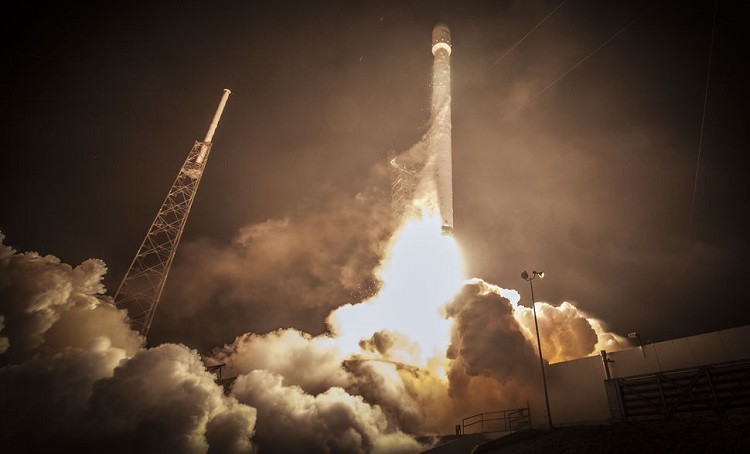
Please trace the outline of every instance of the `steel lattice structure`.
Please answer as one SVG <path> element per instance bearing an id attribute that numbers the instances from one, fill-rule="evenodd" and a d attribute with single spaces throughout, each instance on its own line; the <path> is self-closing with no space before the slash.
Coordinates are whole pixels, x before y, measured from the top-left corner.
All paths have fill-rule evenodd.
<path id="1" fill-rule="evenodd" d="M 160 208 L 115 295 L 115 304 L 120 308 L 127 309 L 133 329 L 146 336 L 149 330 L 172 263 L 209 156 L 212 146 L 211 141 L 230 91 L 226 89 L 204 140 L 195 142 Z"/>

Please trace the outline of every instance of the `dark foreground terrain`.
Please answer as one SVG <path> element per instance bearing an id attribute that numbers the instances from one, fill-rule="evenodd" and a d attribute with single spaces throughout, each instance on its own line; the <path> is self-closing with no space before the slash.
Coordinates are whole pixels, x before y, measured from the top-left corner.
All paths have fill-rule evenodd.
<path id="1" fill-rule="evenodd" d="M 526 453 L 598 453 L 602 452 L 613 453 L 669 452 L 690 453 L 750 453 L 750 416 L 744 415 L 721 418 L 703 418 L 677 419 L 666 421 L 649 421 L 583 426 L 560 427 L 549 431 L 533 430 L 517 433 L 477 446 L 476 453 L 501 453 L 505 454 Z"/>

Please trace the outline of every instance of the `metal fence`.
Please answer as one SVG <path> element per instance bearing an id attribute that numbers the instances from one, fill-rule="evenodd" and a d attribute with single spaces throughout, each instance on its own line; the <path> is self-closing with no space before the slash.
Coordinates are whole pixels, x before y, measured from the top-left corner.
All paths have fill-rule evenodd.
<path id="1" fill-rule="evenodd" d="M 733 412 L 750 413 L 750 360 L 737 361 L 647 374 L 629 377 L 612 379 L 605 382 L 612 420 L 619 421 L 653 419 L 667 419 L 673 416 L 684 414 L 697 416 L 706 415 L 721 415 Z"/>
<path id="2" fill-rule="evenodd" d="M 526 429 L 530 427 L 530 416 L 528 403 L 526 407 L 508 410 L 481 413 L 463 419 L 461 427 L 463 434 L 470 433 L 501 432 L 506 432 L 511 433 L 522 429 Z"/>

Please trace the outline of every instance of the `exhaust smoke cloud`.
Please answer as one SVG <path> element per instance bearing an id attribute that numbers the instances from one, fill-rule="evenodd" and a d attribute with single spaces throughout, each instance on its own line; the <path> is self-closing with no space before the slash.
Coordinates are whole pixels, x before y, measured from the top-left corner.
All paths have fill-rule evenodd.
<path id="1" fill-rule="evenodd" d="M 4 245 L 0 255 L 0 286 L 2 406 L 13 416 L 3 427 L 2 442 L 25 449 L 44 449 L 53 446 L 109 446 L 116 450 L 155 450 L 244 452 L 259 446 L 263 453 L 305 449 L 315 452 L 415 452 L 427 447 L 416 440 L 417 435 L 450 433 L 455 422 L 468 414 L 523 405 L 538 394 L 530 308 L 519 305 L 520 294 L 476 279 L 467 280 L 456 239 L 441 233 L 441 219 L 435 197 L 414 198 L 404 218 L 372 228 L 371 218 L 380 211 L 363 202 L 361 193 L 346 205 L 349 211 L 309 213 L 313 227 L 289 218 L 242 228 L 234 245 L 216 247 L 207 242 L 187 246 L 184 261 L 192 263 L 204 262 L 228 273 L 222 277 L 238 294 L 277 290 L 273 287 L 257 289 L 239 285 L 246 275 L 253 282 L 277 278 L 286 290 L 287 308 L 312 307 L 328 311 L 327 330 L 317 335 L 287 328 L 245 334 L 213 352 L 205 362 L 226 364 L 225 376 L 237 376 L 228 396 L 223 393 L 195 350 L 175 343 L 144 349 L 144 340 L 128 327 L 126 313 L 113 307 L 100 281 L 107 269 L 101 261 L 91 259 L 74 268 L 51 256 L 17 252 Z M 557 306 L 540 303 L 540 326 L 549 360 L 556 361 L 592 354 L 604 341 L 610 350 L 621 340 L 567 302 Z M 376 292 L 356 303 L 324 300 L 342 289 L 359 287 L 362 277 L 351 273 L 369 265 Z M 214 274 L 191 283 L 195 298 L 183 293 L 185 303 L 202 311 L 218 289 Z M 331 239 L 340 233 L 333 224 L 345 218 L 347 228 L 359 233 L 335 246 Z M 367 252 L 350 258 L 344 251 L 352 245 Z M 414 149 L 426 148 L 432 128 Z M 307 272 L 293 277 L 289 273 L 309 265 Z M 283 311 L 285 306 L 270 306 L 268 310 Z M 62 418 L 66 425 L 52 424 Z"/>
<path id="2" fill-rule="evenodd" d="M 117 452 L 169 451 L 197 453 L 206 452 L 209 446 L 228 452 L 250 451 L 256 411 L 225 395 L 203 365 L 197 352 L 182 345 L 167 344 L 143 350 L 144 339 L 129 327 L 126 312 L 114 307 L 100 282 L 107 269 L 100 260 L 88 260 L 74 268 L 51 256 L 41 256 L 35 252 L 19 253 L 0 242 L 0 312 L 5 320 L 2 333 L 5 350 L 0 357 L 0 406 L 3 410 L 3 422 L 0 428 L 0 443 L 8 452 L 94 450 Z"/>

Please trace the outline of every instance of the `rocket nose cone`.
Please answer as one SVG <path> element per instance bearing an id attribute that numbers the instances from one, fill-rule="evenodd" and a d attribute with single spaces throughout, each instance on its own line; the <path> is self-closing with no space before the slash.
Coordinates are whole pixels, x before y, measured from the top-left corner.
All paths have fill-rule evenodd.
<path id="1" fill-rule="evenodd" d="M 432 34 L 432 44 L 443 43 L 451 45 L 451 34 L 449 28 L 444 23 L 439 23 L 434 26 Z"/>

